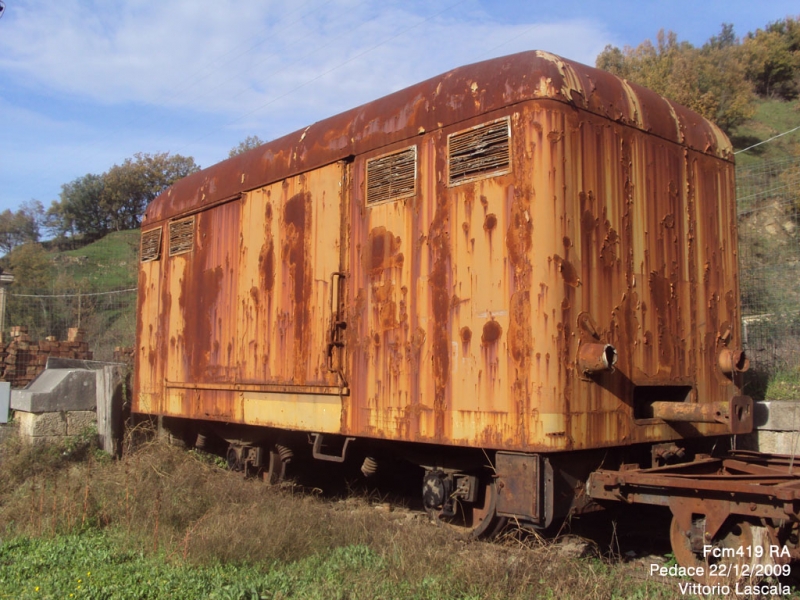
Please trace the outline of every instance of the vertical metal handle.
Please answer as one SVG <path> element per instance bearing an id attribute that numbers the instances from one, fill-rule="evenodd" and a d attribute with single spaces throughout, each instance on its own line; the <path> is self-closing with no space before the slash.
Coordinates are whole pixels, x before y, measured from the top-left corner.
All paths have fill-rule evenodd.
<path id="1" fill-rule="evenodd" d="M 331 309 L 331 319 L 332 327 L 339 319 L 340 288 L 341 279 L 344 277 L 344 273 L 340 272 L 333 272 L 331 275 L 331 291 L 330 295 Z"/>
<path id="2" fill-rule="evenodd" d="M 341 298 L 341 282 L 345 277 L 345 273 L 341 272 L 333 272 L 331 275 L 331 293 L 330 297 L 331 307 L 331 321 L 329 335 L 329 341 L 327 345 L 327 367 L 329 372 L 338 374 L 342 382 L 346 385 L 345 378 L 340 366 L 335 368 L 333 356 L 335 348 L 340 348 L 344 346 L 344 342 L 340 339 L 342 330 L 346 329 L 347 326 L 346 321 L 341 318 L 341 312 L 340 308 Z"/>

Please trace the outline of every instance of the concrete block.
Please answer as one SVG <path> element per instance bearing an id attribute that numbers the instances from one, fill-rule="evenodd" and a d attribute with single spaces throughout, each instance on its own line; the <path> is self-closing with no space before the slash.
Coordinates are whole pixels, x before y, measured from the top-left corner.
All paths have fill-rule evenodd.
<path id="1" fill-rule="evenodd" d="M 87 429 L 96 425 L 97 415 L 94 411 L 70 411 L 65 413 L 67 422 L 66 429 L 67 436 L 76 436 L 81 434 L 87 430 Z"/>
<path id="2" fill-rule="evenodd" d="M 760 430 L 779 431 L 796 431 L 800 430 L 800 402 L 794 401 L 766 401 L 754 403 L 754 427 Z"/>
<path id="3" fill-rule="evenodd" d="M 32 413 L 40 413 L 62 411 L 85 410 L 93 410 L 96 406 L 96 377 L 93 371 L 85 369 L 48 369 L 43 372 L 24 390 L 12 390 L 11 403 L 11 409 Z"/>
<path id="4" fill-rule="evenodd" d="M 792 455 L 800 452 L 800 432 L 774 431 L 760 430 L 756 432 L 757 440 L 757 448 L 759 452 L 774 454 Z M 800 466 L 800 456 L 798 459 L 798 466 Z"/>
<path id="5" fill-rule="evenodd" d="M 748 436 L 743 436 L 742 443 L 739 447 L 746 449 L 751 449 L 770 454 L 795 454 L 800 452 L 800 402 L 792 401 L 773 401 L 754 402 L 754 431 Z"/>
<path id="6" fill-rule="evenodd" d="M 13 390 L 11 400 L 11 408 L 27 413 L 51 413 L 59 411 L 66 411 L 68 422 L 65 432 L 56 435 L 80 435 L 87 427 L 96 423 L 102 449 L 115 455 L 120 451 L 124 420 L 123 411 L 126 390 L 130 389 L 125 365 L 98 361 L 57 358 L 49 356 L 45 370 L 25 390 Z M 83 343 L 73 342 L 79 346 L 87 346 Z"/>
<path id="7" fill-rule="evenodd" d="M 20 434 L 23 438 L 31 439 L 31 438 L 64 436 L 67 435 L 67 420 L 65 414 L 60 412 L 36 413 L 16 411 L 15 418 L 19 420 Z"/>

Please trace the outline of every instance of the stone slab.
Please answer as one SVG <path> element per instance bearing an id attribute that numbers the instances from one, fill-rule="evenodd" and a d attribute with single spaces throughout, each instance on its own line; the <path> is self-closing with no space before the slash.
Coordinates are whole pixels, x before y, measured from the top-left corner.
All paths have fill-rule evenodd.
<path id="1" fill-rule="evenodd" d="M 47 369 L 40 374 L 29 386 L 22 390 L 13 390 L 11 396 L 11 409 L 32 413 L 46 413 L 59 411 L 94 410 L 96 406 L 96 375 L 93 370 L 83 369 Z"/>

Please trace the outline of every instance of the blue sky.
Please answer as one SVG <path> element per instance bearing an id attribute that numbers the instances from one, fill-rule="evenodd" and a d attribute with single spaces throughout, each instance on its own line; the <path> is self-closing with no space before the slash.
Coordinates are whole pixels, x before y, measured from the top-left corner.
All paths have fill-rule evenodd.
<path id="1" fill-rule="evenodd" d="M 606 44 L 634 46 L 655 35 L 661 27 L 698 46 L 720 30 L 722 22 L 733 23 L 738 36 L 800 11 L 796 1 L 685 1 L 607 0 L 603 2 L 464 0 L 393 1 L 347 0 L 298 0 L 294 2 L 212 0 L 5 0 L 6 10 L 0 21 L 0 210 L 18 208 L 21 203 L 35 198 L 47 206 L 60 195 L 61 185 L 91 172 L 98 174 L 138 152 L 167 152 L 191 156 L 204 168 L 226 158 L 229 150 L 250 134 L 269 140 L 460 65 L 524 50 L 543 49 L 590 65 Z"/>

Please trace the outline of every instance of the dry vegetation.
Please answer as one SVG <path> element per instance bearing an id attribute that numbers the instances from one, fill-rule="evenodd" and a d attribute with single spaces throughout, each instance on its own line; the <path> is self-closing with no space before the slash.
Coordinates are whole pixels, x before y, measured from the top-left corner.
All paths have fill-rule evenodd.
<path id="1" fill-rule="evenodd" d="M 74 587 L 86 597 L 152 598 L 179 597 L 200 583 L 203 597 L 258 598 L 316 597 L 323 598 L 582 598 L 675 597 L 677 584 L 648 578 L 644 564 L 627 564 L 591 549 L 587 558 L 568 556 L 562 545 L 509 537 L 493 544 L 470 541 L 447 529 L 434 526 L 422 516 L 406 510 L 387 510 L 384 502 L 371 502 L 368 497 L 334 501 L 294 487 L 269 487 L 256 480 L 220 469 L 209 457 L 157 443 L 145 443 L 116 462 L 79 442 L 68 448 L 23 446 L 14 440 L 0 448 L 0 598 L 27 597 L 64 597 L 60 578 L 85 570 L 92 573 L 92 595 L 85 577 Z M 115 566 L 107 572 L 86 565 L 99 560 Z M 53 572 L 45 576 L 33 566 L 43 560 Z M 73 548 L 84 548 L 73 561 L 61 565 Z M 160 590 L 147 591 L 155 578 L 162 582 Z"/>

